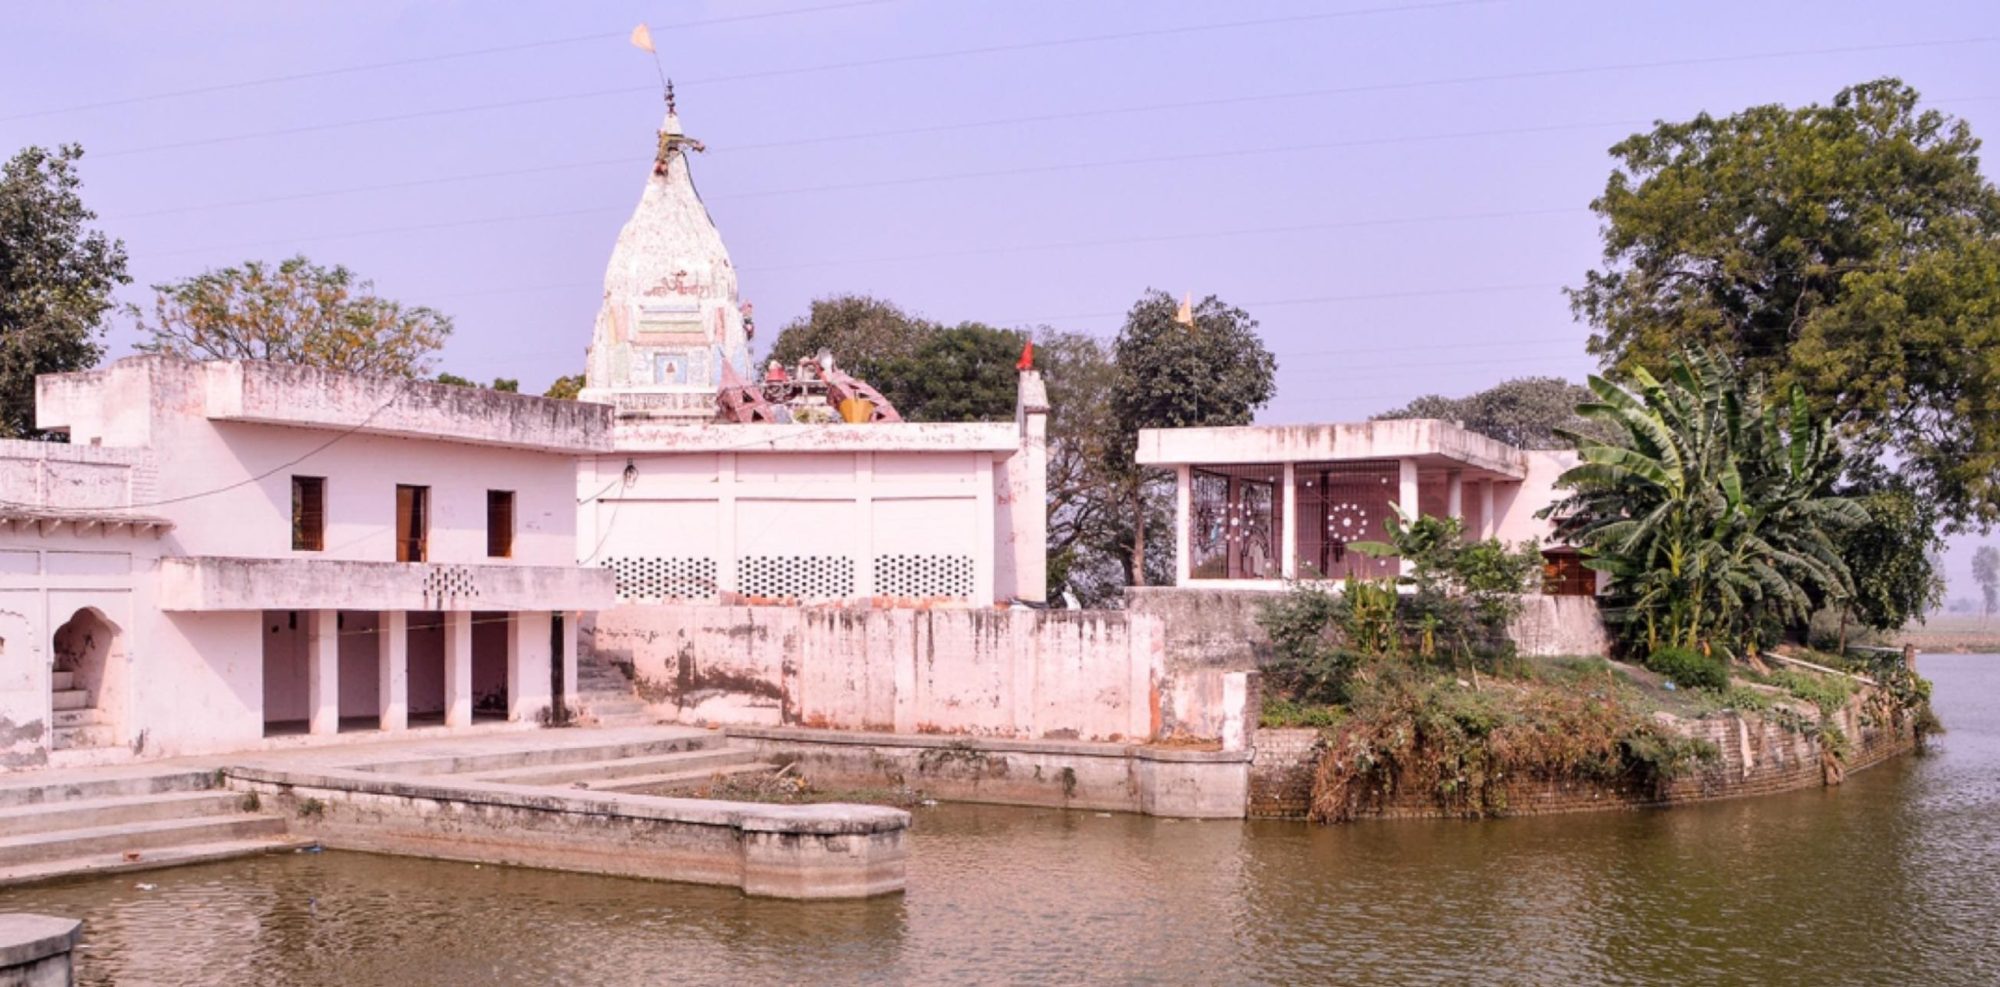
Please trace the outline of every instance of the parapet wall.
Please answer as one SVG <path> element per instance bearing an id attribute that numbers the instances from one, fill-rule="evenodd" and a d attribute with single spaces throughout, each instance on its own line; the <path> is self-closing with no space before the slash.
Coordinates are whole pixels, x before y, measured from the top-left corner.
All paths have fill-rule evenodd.
<path id="1" fill-rule="evenodd" d="M 1689 736 L 1713 742 L 1721 756 L 1717 761 L 1658 790 L 1649 785 L 1611 784 L 1580 780 L 1519 779 L 1508 787 L 1505 815 L 1522 815 L 1634 808 L 1766 794 L 1827 785 L 1820 738 L 1786 729 L 1773 719 L 1733 713 L 1677 723 Z M 1249 814 L 1254 817 L 1303 818 L 1309 810 L 1314 777 L 1324 746 L 1316 728 L 1260 729 L 1255 736 L 1249 786 Z M 1915 749 L 1915 736 L 1907 717 L 1894 721 L 1868 709 L 1868 693 L 1863 692 L 1832 718 L 1850 740 L 1844 771 L 1859 771 Z M 1449 816 L 1428 792 L 1403 790 L 1372 814 L 1389 819 Z"/>
<path id="2" fill-rule="evenodd" d="M 579 647 L 631 667 L 640 696 L 656 714 L 679 722 L 732 726 L 781 726 L 1024 739 L 1142 742 L 1160 736 L 1196 734 L 1220 740 L 1232 728 L 1241 747 L 1248 690 L 1243 685 L 1168 683 L 1160 621 L 1119 612 L 874 609 L 833 607 L 669 606 L 628 605 L 601 612 L 584 630 Z M 1195 708 L 1197 702 L 1237 702 L 1237 710 Z"/>

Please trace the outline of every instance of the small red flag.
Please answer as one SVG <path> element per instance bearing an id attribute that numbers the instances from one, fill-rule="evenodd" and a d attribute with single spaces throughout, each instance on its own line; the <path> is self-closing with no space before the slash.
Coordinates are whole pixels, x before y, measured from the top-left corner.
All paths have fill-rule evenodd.
<path id="1" fill-rule="evenodd" d="M 1025 343 L 1020 357 L 1015 368 L 1020 371 L 1028 371 L 1033 369 L 1034 353 L 1033 343 L 1030 341 Z"/>

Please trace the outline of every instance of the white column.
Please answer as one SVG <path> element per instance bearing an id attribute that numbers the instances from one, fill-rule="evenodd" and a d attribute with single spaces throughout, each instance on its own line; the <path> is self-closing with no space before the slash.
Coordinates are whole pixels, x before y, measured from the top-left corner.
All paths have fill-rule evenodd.
<path id="1" fill-rule="evenodd" d="M 1413 519 L 1419 515 L 1418 476 L 1416 461 L 1411 458 L 1401 458 L 1399 464 L 1398 505 L 1406 516 Z M 1408 575 L 1413 571 L 1413 561 L 1406 559 L 1400 559 L 1400 569 L 1403 574 Z"/>
<path id="2" fill-rule="evenodd" d="M 1189 586 L 1191 579 L 1191 465 L 1181 464 L 1176 469 L 1175 551 L 1176 585 Z"/>
<path id="3" fill-rule="evenodd" d="M 472 690 L 472 613 L 468 611 L 446 611 L 444 615 L 445 685 L 445 721 L 447 726 L 469 726 L 472 722 L 473 699 Z"/>
<path id="4" fill-rule="evenodd" d="M 407 669 L 408 615 L 406 611 L 397 610 L 380 613 L 377 651 L 379 664 L 378 689 L 381 730 L 398 731 L 408 728 L 408 682 Z"/>
<path id="5" fill-rule="evenodd" d="M 1299 526 L 1295 463 L 1287 462 L 1283 464 L 1282 479 L 1282 506 L 1283 522 L 1281 536 L 1282 567 L 1281 572 L 1285 579 L 1297 579 L 1297 537 Z"/>
<path id="6" fill-rule="evenodd" d="M 1497 537 L 1498 523 L 1495 514 L 1495 481 L 1488 479 L 1480 484 L 1480 505 L 1481 531 L 1479 537 L 1483 539 Z"/>
<path id="7" fill-rule="evenodd" d="M 334 610 L 315 610 L 308 613 L 308 701 L 310 733 L 331 735 L 339 731 L 339 663 L 338 612 Z"/>
<path id="8" fill-rule="evenodd" d="M 508 717 L 513 722 L 532 720 L 551 705 L 551 618 L 547 611 L 522 611 L 509 614 L 507 673 Z"/>
<path id="9" fill-rule="evenodd" d="M 573 706 L 577 705 L 577 646 L 581 613 L 577 611 L 563 612 L 562 631 L 560 646 L 561 654 L 556 658 L 561 662 L 562 676 L 562 693 L 565 702 Z"/>
<path id="10" fill-rule="evenodd" d="M 993 471 L 993 460 L 990 454 L 982 452 L 976 456 L 975 486 L 976 498 L 974 543 L 975 559 L 974 606 L 990 606 L 996 602 L 994 598 L 996 545 L 995 528 L 995 493 Z"/>
<path id="11" fill-rule="evenodd" d="M 854 597 L 863 602 L 870 602 L 876 593 L 873 566 L 873 452 L 862 451 L 855 454 L 855 488 L 852 554 L 854 567 Z"/>
<path id="12" fill-rule="evenodd" d="M 1463 483 L 1461 471 L 1451 470 L 1447 472 L 1446 489 L 1446 513 L 1449 518 L 1463 520 Z"/>

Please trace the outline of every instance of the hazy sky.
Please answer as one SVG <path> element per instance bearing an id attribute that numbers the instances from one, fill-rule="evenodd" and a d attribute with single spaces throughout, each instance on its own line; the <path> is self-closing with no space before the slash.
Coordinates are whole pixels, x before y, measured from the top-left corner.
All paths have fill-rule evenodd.
<path id="1" fill-rule="evenodd" d="M 130 250 L 137 302 L 145 285 L 236 262 L 301 253 L 371 276 L 385 295 L 446 310 L 458 323 L 442 366 L 472 377 L 517 376 L 532 391 L 582 367 L 609 250 L 646 177 L 661 106 L 653 64 L 623 36 L 639 20 L 651 23 L 690 133 L 709 144 L 695 175 L 738 265 L 765 344 L 815 296 L 869 292 L 936 319 L 1061 326 L 1109 335 L 1144 288 L 1218 295 L 1251 311 L 1279 360 L 1279 391 L 1265 422 L 1362 418 L 1426 392 L 1467 393 L 1511 376 L 1592 370 L 1559 288 L 1578 283 L 1600 250 L 1588 203 L 1608 175 L 1607 146 L 1656 119 L 1827 99 L 1843 85 L 1895 74 L 1988 137 L 2000 133 L 2000 3 L 1959 2 L 1520 2 L 943 0 L 545 3 L 67 2 L 10 6 L 0 70 L 0 154 L 26 144 L 83 143 L 86 200 Z M 1950 558 L 1955 594 L 1970 594 L 1967 541 Z M 111 338 L 123 354 L 136 336 L 121 324 Z"/>

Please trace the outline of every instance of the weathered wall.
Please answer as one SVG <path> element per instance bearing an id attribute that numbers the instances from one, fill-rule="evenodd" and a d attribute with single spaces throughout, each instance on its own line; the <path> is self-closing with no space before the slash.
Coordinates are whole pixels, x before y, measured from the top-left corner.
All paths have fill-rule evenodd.
<path id="1" fill-rule="evenodd" d="M 1125 591 L 1125 612 L 1157 618 L 1163 625 L 1168 668 L 1174 671 L 1197 668 L 1244 670 L 1257 668 L 1270 658 L 1270 641 L 1255 619 L 1260 606 L 1283 595 L 1276 591 L 1166 587 L 1128 587 Z"/>
<path id="2" fill-rule="evenodd" d="M 1731 714 L 1677 723 L 1692 736 L 1714 743 L 1722 756 L 1718 763 L 1671 782 L 1661 791 L 1649 785 L 1523 778 L 1507 787 L 1506 815 L 1524 815 L 1645 807 L 1773 793 L 1825 785 L 1820 739 L 1787 730 L 1772 719 Z M 1309 806 L 1313 779 L 1322 750 L 1318 730 L 1306 729 L 1258 730 L 1249 781 L 1250 815 L 1303 818 Z M 1868 696 L 1858 695 L 1834 718 L 1851 742 L 1844 768 L 1852 773 L 1914 749 L 1915 737 L 1906 718 L 1898 722 L 1868 709 Z M 1373 814 L 1390 819 L 1447 816 L 1428 791 L 1399 791 Z"/>
<path id="3" fill-rule="evenodd" d="M 1523 654 L 1534 656 L 1591 656 L 1608 654 L 1612 643 L 1595 597 L 1530 595 L 1522 597 L 1523 611 L 1509 627 L 1509 635 Z"/>
<path id="4" fill-rule="evenodd" d="M 737 725 L 790 725 L 857 730 L 1114 741 L 1151 738 L 1156 732 L 1163 653 L 1158 620 L 1113 612 L 945 610 L 696 606 L 624 606 L 598 614 L 580 646 L 633 666 L 640 694 L 660 714 L 679 721 Z"/>

